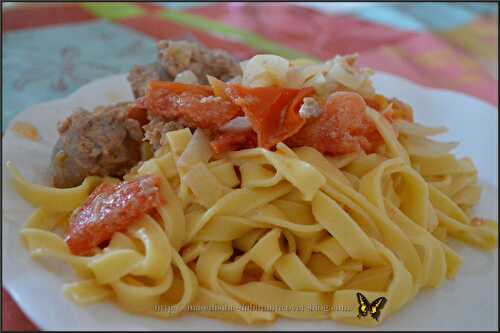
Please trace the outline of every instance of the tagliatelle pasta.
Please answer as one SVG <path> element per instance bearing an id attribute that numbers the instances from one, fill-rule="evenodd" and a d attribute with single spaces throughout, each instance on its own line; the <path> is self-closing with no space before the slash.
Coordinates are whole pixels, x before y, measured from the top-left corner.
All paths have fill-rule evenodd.
<path id="1" fill-rule="evenodd" d="M 90 304 L 110 300 L 130 312 L 167 319 L 188 312 L 213 318 L 250 324 L 274 321 L 280 317 L 304 319 L 330 319 L 351 324 L 373 326 L 399 310 L 423 289 L 436 288 L 459 273 L 462 258 L 445 243 L 449 236 L 482 249 L 497 248 L 497 222 L 473 218 L 470 212 L 481 196 L 476 171 L 470 159 L 458 159 L 450 153 L 456 143 L 437 143 L 428 137 L 444 132 L 445 128 L 430 128 L 401 119 L 389 123 L 382 113 L 367 106 L 364 113 L 374 124 L 383 141 L 377 151 L 368 154 L 360 151 L 339 156 L 325 156 L 313 147 L 290 147 L 281 141 L 273 151 L 258 147 L 214 155 L 206 134 L 201 130 L 192 131 L 187 128 L 166 133 L 167 143 L 155 152 L 154 156 L 131 170 L 123 179 L 130 180 L 151 175 L 159 179 L 158 191 L 166 201 L 142 215 L 138 221 L 113 235 L 109 242 L 93 249 L 91 256 L 74 255 L 62 236 L 71 222 L 72 212 L 83 204 L 100 183 L 117 184 L 122 180 L 106 177 L 87 177 L 79 187 L 61 189 L 29 184 L 11 163 L 7 164 L 14 187 L 20 195 L 36 209 L 20 233 L 32 257 L 46 256 L 64 261 L 73 268 L 79 280 L 63 286 L 64 295 L 78 304 Z M 354 81 L 341 58 L 326 64 L 307 64 L 299 70 L 279 57 L 259 57 L 244 64 L 242 82 L 252 86 L 279 84 L 290 78 L 289 85 L 300 87 L 314 76 L 339 77 L 342 85 L 370 93 L 366 71 Z M 371 300 L 382 297 L 387 300 L 377 320 L 359 315 L 358 292 Z"/>
<path id="2" fill-rule="evenodd" d="M 409 152 L 400 146 L 413 138 L 409 131 L 400 130 L 408 138 L 400 141 L 390 132 L 386 143 L 397 147 L 393 156 L 377 159 L 365 168 L 358 167 L 366 159 L 361 156 L 339 169 L 312 148 L 291 149 L 280 143 L 275 152 L 258 148 L 229 153 L 216 163 L 226 166 L 217 177 L 210 165 L 208 147 L 196 134 L 186 140 L 183 135 L 172 133 L 170 144 L 160 155 L 144 163 L 137 173 L 161 176 L 161 191 L 169 202 L 157 209 L 162 219 L 158 222 L 147 215 L 126 233 L 115 233 L 108 246 L 91 257 L 80 257 L 72 255 L 61 237 L 53 231 L 68 215 L 57 211 L 68 211 L 83 202 L 97 180 L 88 178 L 81 187 L 68 190 L 46 188 L 26 183 L 11 165 L 16 187 L 27 201 L 37 208 L 28 225 L 21 232 L 33 256 L 53 256 L 69 263 L 87 279 L 64 286 L 64 294 L 76 302 L 86 304 L 112 299 L 129 311 L 164 317 L 181 313 L 190 304 L 198 304 L 198 314 L 250 323 L 276 319 L 276 314 L 294 318 L 328 318 L 358 324 L 373 324 L 377 322 L 358 319 L 355 293 L 361 290 L 369 299 L 384 294 L 389 303 L 382 312 L 382 319 L 405 304 L 422 288 L 439 286 L 447 276 L 451 278 L 457 271 L 461 259 L 431 233 L 440 227 L 448 234 L 478 247 L 491 248 L 497 245 L 497 224 L 486 222 L 480 226 L 474 226 L 458 204 L 419 174 L 405 159 Z M 203 307 L 215 304 L 237 307 L 245 304 L 266 305 L 288 304 L 289 311 L 203 312 Z M 401 197 L 396 202 L 385 194 L 387 185 L 394 176 L 400 177 L 399 189 L 392 192 Z M 234 244 L 254 231 L 260 231 L 243 254 Z M 304 245 L 290 245 L 310 240 L 312 256 L 305 258 L 299 251 Z M 241 184 L 223 183 L 218 179 L 234 179 L 233 168 L 240 168 Z M 359 176 L 358 190 L 344 175 L 347 169 Z M 65 198 L 75 198 L 54 210 L 58 199 L 66 193 L 76 193 Z M 185 208 L 177 197 L 184 184 L 188 202 Z M 289 218 L 291 206 L 309 218 Z M 183 257 L 192 246 L 203 247 L 187 260 Z M 464 167 L 463 172 L 449 177 L 476 177 Z M 345 264 L 351 261 L 360 262 L 361 272 Z M 160 304 L 169 304 L 169 312 L 156 311 Z M 324 305 L 330 312 L 314 311 L 314 305 Z M 293 306 L 307 305 L 303 311 L 294 311 Z M 178 156 L 173 165 L 169 156 Z M 336 312 L 336 308 L 353 310 Z M 402 150 L 404 156 L 395 156 Z M 86 191 L 78 197 L 78 191 Z"/>

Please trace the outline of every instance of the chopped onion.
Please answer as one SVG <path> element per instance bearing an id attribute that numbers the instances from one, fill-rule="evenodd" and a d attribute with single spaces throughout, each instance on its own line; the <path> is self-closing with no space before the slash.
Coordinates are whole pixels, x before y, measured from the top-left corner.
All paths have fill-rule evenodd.
<path id="1" fill-rule="evenodd" d="M 319 86 L 327 82 L 325 78 L 322 73 L 318 73 L 316 74 L 305 82 L 303 86 L 305 87 L 309 86 L 313 86 L 314 87 Z"/>
<path id="2" fill-rule="evenodd" d="M 187 84 L 199 84 L 198 78 L 196 76 L 191 70 L 185 70 L 185 71 L 178 73 L 175 78 L 174 81 L 175 82 Z"/>
<path id="3" fill-rule="evenodd" d="M 249 119 L 245 116 L 239 116 L 222 125 L 220 129 L 223 131 L 239 131 L 246 130 L 252 128 Z"/>
<path id="4" fill-rule="evenodd" d="M 357 69 L 354 64 L 358 55 L 352 55 L 348 56 L 337 56 L 328 62 L 332 66 L 325 76 L 328 81 L 334 80 L 348 88 L 358 92 L 363 95 L 365 95 L 373 93 L 373 88 L 370 78 L 373 74 L 373 71 L 369 69 Z"/>
<path id="5" fill-rule="evenodd" d="M 252 87 L 261 86 L 268 86 L 274 84 L 284 86 L 290 63 L 287 59 L 274 55 L 256 55 L 249 60 L 242 66 L 243 70 L 243 77 L 242 81 L 243 85 Z"/>
<path id="6" fill-rule="evenodd" d="M 234 84 L 241 84 L 242 80 L 242 76 L 241 75 L 237 75 L 239 76 L 236 76 L 227 81 L 227 83 Z"/>

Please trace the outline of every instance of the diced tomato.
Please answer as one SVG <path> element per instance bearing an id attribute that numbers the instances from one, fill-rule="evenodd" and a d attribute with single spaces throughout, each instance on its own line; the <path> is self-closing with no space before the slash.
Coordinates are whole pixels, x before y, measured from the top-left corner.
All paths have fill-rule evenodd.
<path id="1" fill-rule="evenodd" d="M 388 102 L 392 103 L 392 110 L 383 114 L 383 115 L 391 121 L 398 119 L 407 120 L 405 121 L 413 122 L 413 112 L 411 107 L 406 103 L 395 98 L 393 98 Z"/>
<path id="2" fill-rule="evenodd" d="M 216 130 L 225 123 L 242 114 L 240 107 L 231 102 L 218 97 L 214 96 L 209 86 L 193 85 L 170 82 L 150 81 L 146 96 L 146 102 L 148 110 L 151 114 L 161 116 L 167 120 L 175 120 L 180 122 L 187 127 L 212 130 Z"/>
<path id="3" fill-rule="evenodd" d="M 385 96 L 377 94 L 374 94 L 376 95 L 370 97 L 366 97 L 365 100 L 366 104 L 372 108 L 380 112 L 386 109 L 389 104 Z"/>
<path id="4" fill-rule="evenodd" d="M 257 137 L 256 133 L 252 130 L 245 130 L 245 131 L 221 133 L 210 143 L 213 151 L 217 155 L 230 151 L 235 151 L 243 149 L 252 148 L 257 147 Z"/>
<path id="5" fill-rule="evenodd" d="M 133 180 L 112 185 L 108 184 L 102 184 L 95 189 L 83 205 L 72 214 L 70 220 L 68 233 L 66 235 L 65 240 L 73 254 L 78 255 L 88 255 L 92 250 L 95 247 L 111 238 L 114 232 L 122 231 L 132 224 L 137 221 L 150 209 L 162 205 L 165 201 L 159 193 L 160 179 L 156 176 L 145 176 Z"/>
<path id="6" fill-rule="evenodd" d="M 243 111 L 250 121 L 254 130 L 257 134 L 258 146 L 266 148 L 270 148 L 298 132 L 305 123 L 305 120 L 300 117 L 299 110 L 303 97 L 314 95 L 314 89 L 310 87 L 302 89 L 290 89 L 278 87 L 267 87 L 249 88 L 234 84 L 230 84 L 226 89 L 226 94 L 233 102 L 241 107 Z"/>
<path id="7" fill-rule="evenodd" d="M 365 100 L 358 93 L 346 91 L 335 92 L 325 100 L 318 100 L 323 110 L 319 117 L 305 119 L 300 116 L 299 111 L 305 97 L 314 95 L 314 89 L 310 87 L 301 89 L 291 89 L 279 87 L 266 87 L 250 88 L 235 84 L 228 84 L 213 79 L 212 86 L 195 85 L 158 81 L 151 81 L 144 101 L 137 102 L 137 108 L 146 107 L 150 114 L 164 117 L 165 121 L 174 120 L 188 127 L 208 130 L 213 139 L 211 145 L 217 155 L 230 150 L 238 150 L 257 146 L 269 149 L 283 141 L 291 146 L 311 146 L 326 154 L 335 155 L 353 152 L 361 149 L 369 153 L 374 151 L 383 141 L 375 125 L 366 115 L 364 111 L 367 104 L 382 113 L 390 121 L 399 118 L 412 120 L 412 112 L 409 106 L 397 100 L 388 100 L 382 95 L 376 95 Z M 221 132 L 220 127 L 241 114 L 247 115 L 253 129 L 241 132 Z M 392 111 L 384 111 L 390 102 L 394 103 Z M 216 97 L 212 90 L 215 86 L 217 91 Z"/>
<path id="8" fill-rule="evenodd" d="M 147 109 L 144 97 L 140 97 L 129 107 L 128 112 L 128 116 L 129 118 L 137 120 L 140 124 L 142 126 L 148 123 L 147 114 Z"/>
<path id="9" fill-rule="evenodd" d="M 367 152 L 373 152 L 378 145 L 383 141 L 374 123 L 365 115 L 364 111 L 366 104 L 362 97 L 358 94 L 353 92 L 336 92 L 328 97 L 323 107 L 323 111 L 319 117 L 315 118 L 309 118 L 305 126 L 296 134 L 285 142 L 292 147 L 301 146 L 311 146 L 325 154 L 336 155 L 349 153 L 362 149 Z"/>
<path id="10" fill-rule="evenodd" d="M 395 98 L 388 100 L 385 96 L 377 94 L 371 97 L 365 98 L 367 105 L 380 112 L 383 112 L 384 117 L 391 122 L 397 119 L 403 119 L 412 122 L 413 120 L 413 112 L 411 107 L 407 104 Z M 389 104 L 393 104 L 391 110 L 385 111 Z"/>
<path id="11" fill-rule="evenodd" d="M 190 92 L 198 94 L 203 94 L 207 96 L 212 95 L 212 89 L 207 85 L 201 85 L 180 83 L 176 82 L 164 81 L 157 81 L 153 80 L 148 82 L 148 91 L 167 90 L 173 93 L 179 94 L 185 92 Z"/>

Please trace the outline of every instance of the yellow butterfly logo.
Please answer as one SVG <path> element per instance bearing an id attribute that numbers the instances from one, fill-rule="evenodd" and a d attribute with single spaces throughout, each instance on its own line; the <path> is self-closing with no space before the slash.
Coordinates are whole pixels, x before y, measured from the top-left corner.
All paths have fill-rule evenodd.
<path id="1" fill-rule="evenodd" d="M 384 297 L 378 297 L 371 304 L 365 296 L 358 292 L 357 295 L 357 299 L 359 304 L 358 311 L 358 318 L 364 317 L 370 314 L 372 318 L 378 321 L 381 314 L 381 311 L 384 307 L 388 300 Z"/>

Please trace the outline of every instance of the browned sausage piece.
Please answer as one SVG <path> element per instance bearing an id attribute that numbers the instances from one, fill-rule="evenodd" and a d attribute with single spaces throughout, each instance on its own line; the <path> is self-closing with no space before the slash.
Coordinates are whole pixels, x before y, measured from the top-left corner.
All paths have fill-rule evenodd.
<path id="1" fill-rule="evenodd" d="M 169 121 L 165 120 L 161 117 L 152 117 L 149 123 L 143 126 L 145 133 L 144 140 L 150 143 L 154 151 L 158 149 L 167 143 L 166 133 L 172 131 L 179 130 L 185 127 L 179 122 L 175 121 Z"/>
<path id="2" fill-rule="evenodd" d="M 186 70 L 190 70 L 197 76 L 200 83 L 204 84 L 208 83 L 206 76 L 211 75 L 223 81 L 226 81 L 238 75 L 241 75 L 241 69 L 238 61 L 228 53 L 224 51 L 216 49 L 209 49 L 197 42 L 163 40 L 157 43 L 158 53 L 158 60 L 160 64 L 167 73 L 174 78 L 177 74 Z"/>
<path id="3" fill-rule="evenodd" d="M 121 177 L 140 160 L 140 146 L 143 136 L 140 124 L 127 116 L 129 103 L 120 103 L 116 105 L 96 108 L 93 113 L 83 109 L 79 109 L 57 126 L 60 136 L 53 150 L 51 167 L 54 186 L 62 188 L 80 185 L 86 176 L 92 175 Z"/>
<path id="4" fill-rule="evenodd" d="M 173 81 L 178 73 L 188 70 L 192 71 L 197 77 L 201 84 L 208 84 L 206 76 L 211 75 L 221 80 L 226 81 L 236 76 L 241 75 L 241 69 L 239 63 L 235 58 L 225 51 L 213 49 L 209 49 L 197 42 L 185 41 L 162 40 L 157 42 L 157 62 L 145 65 L 135 65 L 129 73 L 128 80 L 130 84 L 135 98 L 141 97 L 145 95 L 146 87 L 148 81 L 152 80 Z"/>
<path id="5" fill-rule="evenodd" d="M 171 81 L 176 77 L 172 77 L 166 73 L 160 65 L 161 64 L 157 63 L 153 63 L 145 65 L 134 65 L 130 71 L 127 78 L 130 84 L 134 97 L 137 98 L 144 96 L 146 94 L 147 82 L 153 80 Z"/>

